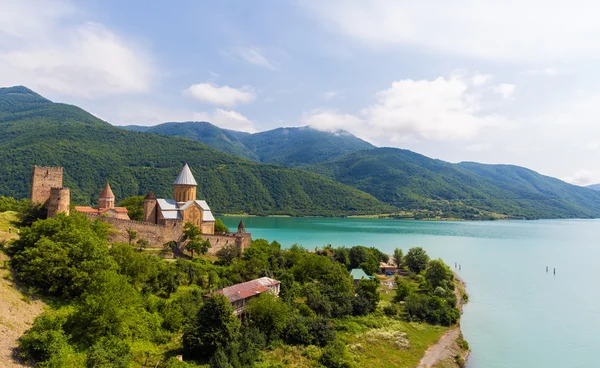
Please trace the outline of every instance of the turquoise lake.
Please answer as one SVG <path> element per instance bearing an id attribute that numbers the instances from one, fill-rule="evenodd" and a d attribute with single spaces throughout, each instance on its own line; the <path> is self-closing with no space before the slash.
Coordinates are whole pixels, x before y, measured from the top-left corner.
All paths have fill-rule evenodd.
<path id="1" fill-rule="evenodd" d="M 461 323 L 463 332 L 473 351 L 466 367 L 473 368 L 559 367 L 600 367 L 597 354 L 600 343 L 600 226 L 600 220 L 554 220 L 532 221 L 458 222 L 434 222 L 379 219 L 295 218 L 244 217 L 246 228 L 256 238 L 276 240 L 286 247 L 296 243 L 308 248 L 329 244 L 350 246 L 357 245 L 374 246 L 389 254 L 398 246 L 406 251 L 412 246 L 422 246 L 432 258 L 441 258 L 453 268 L 455 261 L 461 265 L 460 275 L 466 282 L 470 301 L 465 307 Z M 237 228 L 240 217 L 224 217 L 224 223 L 231 228 Z"/>

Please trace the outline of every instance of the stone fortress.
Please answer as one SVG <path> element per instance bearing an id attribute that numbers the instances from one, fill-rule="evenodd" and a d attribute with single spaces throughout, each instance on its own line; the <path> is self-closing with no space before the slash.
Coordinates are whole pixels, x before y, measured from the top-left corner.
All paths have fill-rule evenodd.
<path id="1" fill-rule="evenodd" d="M 189 167 L 186 163 L 174 183 L 174 199 L 158 199 L 152 192 L 148 192 L 144 199 L 144 216 L 142 222 L 129 219 L 126 208 L 115 207 L 115 197 L 108 182 L 100 194 L 97 207 L 81 206 L 75 206 L 74 209 L 85 214 L 92 219 L 96 219 L 111 224 L 113 229 L 109 238 L 110 242 L 129 242 L 129 230 L 135 230 L 138 239 L 148 240 L 150 247 L 162 248 L 164 244 L 173 241 L 179 244 L 183 234 L 183 228 L 186 222 L 190 222 L 201 229 L 203 239 L 208 240 L 211 245 L 208 254 L 212 255 L 218 250 L 230 245 L 237 247 L 241 254 L 251 243 L 251 234 L 246 232 L 242 220 L 236 233 L 214 233 L 215 219 L 206 201 L 196 199 L 197 184 Z M 59 212 L 69 215 L 70 207 L 70 189 L 62 187 L 63 168 L 34 166 L 32 176 L 31 201 L 45 205 L 48 211 L 48 217 L 55 217 Z"/>

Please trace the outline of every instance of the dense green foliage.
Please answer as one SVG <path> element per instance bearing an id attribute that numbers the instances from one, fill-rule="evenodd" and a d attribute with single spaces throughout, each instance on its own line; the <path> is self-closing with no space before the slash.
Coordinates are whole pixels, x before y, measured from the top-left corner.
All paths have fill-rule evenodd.
<path id="1" fill-rule="evenodd" d="M 121 126 L 120 128 L 139 132 L 143 132 L 187 138 L 203 143 L 217 150 L 231 154 L 254 161 L 259 161 L 258 156 L 244 145 L 241 138 L 251 135 L 248 133 L 238 132 L 220 128 L 207 122 L 169 122 L 153 126 L 137 126 L 133 125 L 127 126 Z"/>
<path id="2" fill-rule="evenodd" d="M 413 272 L 417 274 L 424 270 L 427 266 L 429 261 L 429 257 L 426 253 L 424 249 L 420 247 L 416 247 L 409 250 L 404 258 L 404 262 L 409 269 Z"/>
<path id="3" fill-rule="evenodd" d="M 336 325 L 349 318 L 375 313 L 380 297 L 378 280 L 361 280 L 355 287 L 349 273 L 351 253 L 353 262 L 367 263 L 384 258 L 376 248 L 359 247 L 333 249 L 329 246 L 312 253 L 296 245 L 284 251 L 277 242 L 270 243 L 262 239 L 254 240 L 243 256 L 224 259 L 212 263 L 204 259 L 168 261 L 136 250 L 137 246 L 118 243 L 109 246 L 106 241 L 108 230 L 105 223 L 91 220 L 76 212 L 69 216 L 60 215 L 53 219 L 36 221 L 31 227 L 23 229 L 21 239 L 12 241 L 7 250 L 12 257 L 11 264 L 19 281 L 31 290 L 54 297 L 55 306 L 39 317 L 20 342 L 20 355 L 28 361 L 43 366 L 105 367 L 154 366 L 166 367 L 178 365 L 168 357 L 179 353 L 209 366 L 248 367 L 264 358 L 263 351 L 284 344 L 320 347 L 313 360 L 327 366 L 347 366 L 348 351 L 340 351 Z M 279 298 L 265 293 L 250 301 L 243 322 L 232 314 L 232 308 L 222 294 L 205 295 L 216 289 L 263 276 L 274 277 L 282 282 Z M 349 255 L 340 257 L 338 251 Z"/>
<path id="4" fill-rule="evenodd" d="M 119 204 L 119 206 L 127 208 L 129 218 L 133 220 L 139 221 L 143 221 L 144 209 L 144 196 L 132 196 L 122 200 Z"/>
<path id="5" fill-rule="evenodd" d="M 429 257 L 422 248 L 410 248 L 403 260 L 412 273 L 412 280 L 396 275 L 395 279 L 396 285 L 396 293 L 394 297 L 394 302 L 404 302 L 403 310 L 410 320 L 423 321 L 432 324 L 437 324 L 449 326 L 457 322 L 460 316 L 457 306 L 457 298 L 454 292 L 455 287 L 454 274 L 447 265 L 440 260 L 429 260 Z"/>
<path id="6" fill-rule="evenodd" d="M 20 87 L 0 89 L 0 165 L 2 172 L 0 179 L 0 194 L 17 198 L 29 197 L 31 181 L 31 169 L 33 165 L 60 166 L 65 167 L 64 186 L 71 188 L 72 203 L 84 205 L 95 203 L 104 185 L 109 182 L 118 200 L 134 195 L 144 195 L 151 190 L 159 197 L 172 198 L 172 184 L 184 162 L 188 162 L 198 183 L 198 197 L 206 199 L 215 213 L 287 214 L 292 215 L 342 215 L 390 212 L 394 210 L 366 193 L 312 173 L 275 166 L 255 163 L 215 150 L 203 144 L 187 139 L 127 131 L 113 126 L 74 106 L 48 102 L 29 90 Z"/>
<path id="7" fill-rule="evenodd" d="M 543 218 L 600 217 L 600 193 L 560 181 L 521 167 L 505 165 L 486 165 L 474 163 L 453 164 L 439 160 L 435 160 L 407 150 L 388 148 L 379 148 L 357 152 L 317 165 L 306 167 L 313 171 L 364 191 L 373 195 L 380 200 L 407 211 L 418 211 L 411 217 L 418 217 L 420 210 L 425 217 L 440 217 L 476 219 L 488 219 L 495 213 L 514 218 L 524 218 L 528 219 Z"/>
<path id="8" fill-rule="evenodd" d="M 220 218 L 217 218 L 215 221 L 214 228 L 214 232 L 217 233 L 229 233 L 229 229 L 223 222 Z"/>
<path id="9" fill-rule="evenodd" d="M 220 151 L 229 153 L 258 162 L 278 164 L 291 167 L 319 163 L 352 152 L 374 148 L 374 146 L 344 131 L 331 132 L 321 131 L 307 127 L 278 128 L 273 130 L 251 134 L 223 129 L 206 122 L 185 122 L 183 123 L 166 123 L 151 127 L 135 126 L 125 126 L 121 128 L 137 131 L 188 138 L 201 142 Z"/>

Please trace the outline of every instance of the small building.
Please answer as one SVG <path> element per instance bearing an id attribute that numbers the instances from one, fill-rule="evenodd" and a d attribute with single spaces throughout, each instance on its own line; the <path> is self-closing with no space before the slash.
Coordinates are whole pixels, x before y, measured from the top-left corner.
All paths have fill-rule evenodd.
<path id="1" fill-rule="evenodd" d="M 234 314 L 237 316 L 241 315 L 245 310 L 248 303 L 252 298 L 256 297 L 265 292 L 268 292 L 276 296 L 279 296 L 280 288 L 280 281 L 272 279 L 268 277 L 263 277 L 261 278 L 238 284 L 215 291 L 205 295 L 207 297 L 214 293 L 221 293 L 229 300 L 230 304 L 234 309 Z"/>
<path id="2" fill-rule="evenodd" d="M 76 211 L 90 215 L 96 215 L 109 217 L 121 219 L 126 220 L 130 220 L 128 214 L 128 210 L 124 207 L 115 207 L 115 197 L 108 182 L 102 191 L 99 196 L 98 205 L 97 207 L 83 206 L 75 206 Z"/>
<path id="3" fill-rule="evenodd" d="M 388 272 L 395 273 L 396 273 L 398 269 L 395 265 L 383 262 L 380 262 L 380 272 L 383 274 L 387 274 Z"/>
<path id="4" fill-rule="evenodd" d="M 361 279 L 370 279 L 371 277 L 366 274 L 361 268 L 355 268 L 357 269 L 352 269 L 350 273 L 356 287 L 358 284 Z"/>

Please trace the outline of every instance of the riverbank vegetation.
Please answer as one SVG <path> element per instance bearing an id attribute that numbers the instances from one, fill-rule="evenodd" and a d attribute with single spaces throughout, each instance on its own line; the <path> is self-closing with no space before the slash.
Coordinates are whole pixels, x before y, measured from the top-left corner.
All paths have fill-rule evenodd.
<path id="1" fill-rule="evenodd" d="M 71 215 L 38 221 L 20 230 L 20 237 L 5 245 L 14 279 L 30 294 L 46 301 L 51 307 L 36 319 L 32 327 L 20 339 L 19 356 L 31 364 L 46 367 L 241 367 L 304 366 L 308 367 L 415 366 L 426 349 L 439 338 L 458 317 L 452 304 L 453 273 L 440 261 L 430 261 L 424 251 L 411 248 L 404 257 L 399 251 L 393 257 L 400 260 L 406 276 L 397 276 L 398 291 L 393 301 L 381 300 L 381 277 L 360 280 L 355 284 L 350 276 L 349 269 L 360 268 L 372 276 L 378 269 L 380 261 L 388 262 L 390 258 L 375 248 L 360 247 L 338 248 L 326 247 L 313 252 L 298 246 L 282 249 L 279 243 L 256 239 L 240 259 L 224 251 L 215 262 L 204 258 L 165 260 L 127 244 L 107 244 L 108 226 L 76 212 Z M 244 320 L 234 317 L 228 301 L 220 294 L 207 295 L 210 291 L 267 275 L 282 282 L 279 298 L 267 294 L 251 299 Z"/>

